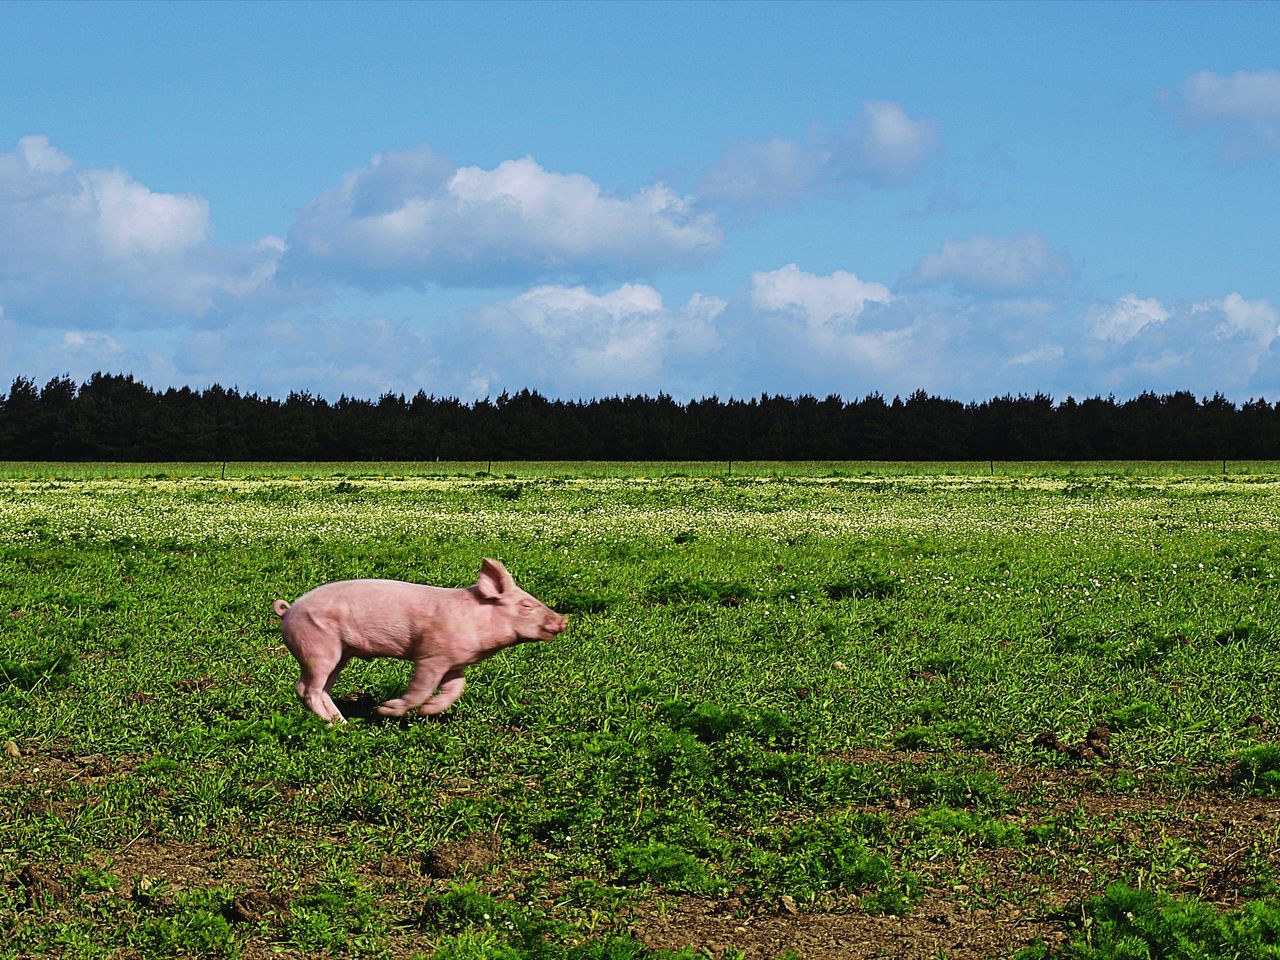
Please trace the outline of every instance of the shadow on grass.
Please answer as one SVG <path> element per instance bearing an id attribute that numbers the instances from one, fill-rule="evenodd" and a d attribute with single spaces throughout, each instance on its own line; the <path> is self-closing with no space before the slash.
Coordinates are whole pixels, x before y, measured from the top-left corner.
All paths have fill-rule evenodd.
<path id="1" fill-rule="evenodd" d="M 377 708 L 382 701 L 367 693 L 359 692 L 332 698 L 347 721 L 358 720 L 372 725 L 395 724 L 404 724 L 420 721 L 429 721 L 437 723 L 450 723 L 448 711 L 433 717 L 421 717 L 415 709 L 400 717 L 387 717 L 378 713 Z"/>

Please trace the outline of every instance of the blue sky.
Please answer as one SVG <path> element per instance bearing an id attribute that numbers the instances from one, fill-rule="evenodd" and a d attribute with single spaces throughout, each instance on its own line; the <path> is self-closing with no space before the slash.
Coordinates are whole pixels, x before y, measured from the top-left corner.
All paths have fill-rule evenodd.
<path id="1" fill-rule="evenodd" d="M 1178 390 L 1280 399 L 1280 4 L 750 4 L 9 3 L 0 11 L 0 380 L 126 371 L 155 386 L 220 384 L 280 397 L 292 390 L 374 397 L 388 391 L 476 397 L 529 387 L 563 398 L 666 391 L 677 396 L 928 391 L 967 400 L 1039 389 L 1057 397 Z"/>

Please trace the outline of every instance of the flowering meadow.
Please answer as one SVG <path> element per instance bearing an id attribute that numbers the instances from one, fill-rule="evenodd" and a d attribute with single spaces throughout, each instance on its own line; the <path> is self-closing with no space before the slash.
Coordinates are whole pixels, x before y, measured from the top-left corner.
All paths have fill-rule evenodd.
<path id="1" fill-rule="evenodd" d="M 5 465 L 0 471 L 0 958 L 37 957 L 1045 957 L 1273 955 L 1280 888 L 1280 465 L 1257 464 L 981 464 Z M 472 583 L 484 556 L 502 559 L 520 584 L 572 620 L 556 642 L 519 645 L 468 671 L 468 691 L 441 719 L 381 720 L 372 708 L 403 689 L 409 666 L 386 660 L 352 663 L 332 691 L 350 724 L 330 728 L 303 711 L 271 604 L 332 580 L 375 576 L 458 587 Z M 1157 952 L 1166 941 L 1205 953 Z"/>

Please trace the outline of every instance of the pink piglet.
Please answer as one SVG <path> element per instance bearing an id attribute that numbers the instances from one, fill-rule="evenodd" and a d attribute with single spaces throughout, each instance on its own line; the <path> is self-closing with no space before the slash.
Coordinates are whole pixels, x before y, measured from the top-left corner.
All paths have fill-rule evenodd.
<path id="1" fill-rule="evenodd" d="M 284 642 L 301 666 L 298 696 L 313 713 L 334 723 L 345 720 L 329 694 L 332 684 L 350 658 L 390 657 L 414 661 L 411 681 L 401 697 L 383 702 L 377 709 L 382 716 L 400 716 L 415 709 L 422 715 L 439 714 L 455 702 L 465 689 L 464 668 L 522 641 L 551 640 L 566 628 L 568 620 L 519 587 L 500 561 L 485 558 L 475 585 L 465 588 L 444 588 L 392 580 L 368 579 L 333 582 L 315 588 L 291 604 L 277 599 L 272 608 L 280 618 Z"/>

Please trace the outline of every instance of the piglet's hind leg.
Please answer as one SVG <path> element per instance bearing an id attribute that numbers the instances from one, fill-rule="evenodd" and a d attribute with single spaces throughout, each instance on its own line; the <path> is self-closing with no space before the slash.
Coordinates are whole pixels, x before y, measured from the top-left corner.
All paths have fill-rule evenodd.
<path id="1" fill-rule="evenodd" d="M 343 723 L 345 719 L 329 695 L 328 686 L 337 671 L 332 664 L 304 664 L 302 668 L 302 676 L 296 687 L 298 695 L 307 708 L 320 717 L 331 722 Z"/>

